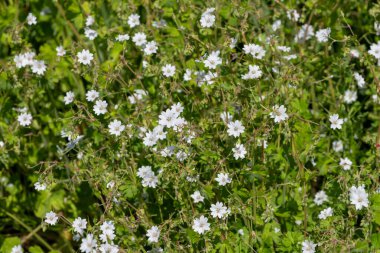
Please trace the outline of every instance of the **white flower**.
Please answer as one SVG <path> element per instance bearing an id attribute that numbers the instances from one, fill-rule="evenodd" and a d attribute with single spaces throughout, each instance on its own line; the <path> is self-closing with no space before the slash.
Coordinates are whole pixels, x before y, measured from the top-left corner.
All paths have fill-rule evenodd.
<path id="1" fill-rule="evenodd" d="M 282 23 L 281 20 L 276 20 L 272 25 L 272 29 L 273 31 L 277 31 L 281 26 Z"/>
<path id="2" fill-rule="evenodd" d="M 92 16 L 88 16 L 86 19 L 86 26 L 88 27 L 92 25 L 93 23 L 94 25 L 95 20 Z"/>
<path id="3" fill-rule="evenodd" d="M 280 51 L 285 52 L 290 52 L 291 48 L 286 46 L 279 46 L 276 48 Z"/>
<path id="4" fill-rule="evenodd" d="M 31 124 L 32 120 L 32 115 L 29 113 L 25 113 L 25 112 L 21 114 L 18 117 L 18 121 L 21 126 L 27 126 Z"/>
<path id="5" fill-rule="evenodd" d="M 205 232 L 210 230 L 210 223 L 208 223 L 208 219 L 202 215 L 200 218 L 194 219 L 192 227 L 194 231 L 200 234 L 204 234 Z"/>
<path id="6" fill-rule="evenodd" d="M 56 48 L 57 56 L 61 57 L 65 55 L 66 53 L 66 51 L 65 51 L 63 46 L 59 46 L 57 47 Z"/>
<path id="7" fill-rule="evenodd" d="M 157 49 L 158 49 L 157 43 L 155 41 L 151 41 L 151 42 L 146 43 L 144 49 L 144 53 L 147 55 L 151 55 L 155 53 L 157 53 Z"/>
<path id="8" fill-rule="evenodd" d="M 316 35 L 318 42 L 327 42 L 331 32 L 331 29 L 329 28 L 325 28 L 327 29 L 322 29 L 317 31 L 316 34 Z"/>
<path id="9" fill-rule="evenodd" d="M 39 61 L 38 60 L 34 60 L 32 65 L 31 68 L 32 72 L 36 74 L 41 75 L 46 71 L 46 66 L 43 60 Z"/>
<path id="10" fill-rule="evenodd" d="M 191 76 L 192 74 L 192 70 L 188 69 L 187 68 L 183 77 L 184 81 L 189 81 L 193 78 Z"/>
<path id="11" fill-rule="evenodd" d="M 109 124 L 108 128 L 109 126 L 109 132 L 114 135 L 117 136 L 119 136 L 120 135 L 123 130 L 124 132 L 125 126 L 118 120 L 114 120 Z"/>
<path id="12" fill-rule="evenodd" d="M 108 104 L 105 100 L 97 100 L 95 104 L 93 109 L 94 109 L 95 114 L 98 115 L 105 114 L 107 112 L 107 108 Z"/>
<path id="13" fill-rule="evenodd" d="M 183 162 L 188 156 L 188 154 L 181 150 L 177 152 L 176 156 L 177 160 L 180 160 L 178 161 Z"/>
<path id="14" fill-rule="evenodd" d="M 229 46 L 231 49 L 235 48 L 238 41 L 236 38 L 231 38 L 231 41 Z"/>
<path id="15" fill-rule="evenodd" d="M 176 69 L 176 67 L 170 64 L 166 64 L 166 65 L 162 67 L 162 72 L 165 77 L 170 77 L 174 76 Z"/>
<path id="16" fill-rule="evenodd" d="M 234 154 L 233 154 L 235 159 L 242 159 L 246 157 L 244 156 L 248 153 L 247 152 L 245 148 L 242 144 L 236 144 L 236 145 L 232 150 Z"/>
<path id="17" fill-rule="evenodd" d="M 296 22 L 298 21 L 300 16 L 298 12 L 296 11 L 298 10 L 288 10 L 287 13 L 287 17 L 291 20 Z"/>
<path id="18" fill-rule="evenodd" d="M 80 247 L 80 251 L 84 253 L 91 253 L 96 252 L 97 245 L 97 241 L 94 237 L 93 234 L 86 234 L 88 235 L 84 238 L 82 240 Z"/>
<path id="19" fill-rule="evenodd" d="M 310 39 L 310 38 L 314 36 L 314 28 L 312 26 L 305 24 L 304 24 L 299 31 L 295 37 L 295 41 L 300 43 Z"/>
<path id="20" fill-rule="evenodd" d="M 46 186 L 47 188 L 46 184 L 38 182 L 37 181 L 34 185 L 35 189 L 38 191 L 46 190 Z"/>
<path id="21" fill-rule="evenodd" d="M 360 55 L 359 51 L 356 49 L 351 49 L 350 52 L 351 57 L 356 58 L 358 58 Z"/>
<path id="22" fill-rule="evenodd" d="M 87 101 L 92 102 L 96 100 L 99 96 L 99 93 L 97 91 L 93 90 L 89 90 L 86 94 L 86 99 Z"/>
<path id="23" fill-rule="evenodd" d="M 75 232 L 81 235 L 83 234 L 84 230 L 86 230 L 87 226 L 87 222 L 86 220 L 81 218 L 82 217 L 78 217 L 73 221 L 72 225 L 74 232 Z"/>
<path id="24" fill-rule="evenodd" d="M 142 46 L 147 42 L 145 33 L 139 32 L 137 33 L 133 36 L 132 40 L 136 45 L 137 46 Z"/>
<path id="25" fill-rule="evenodd" d="M 250 54 L 254 57 L 252 58 L 261 59 L 265 56 L 265 50 L 261 46 L 254 44 L 247 44 L 249 45 L 244 45 L 243 50 L 245 53 L 246 54 Z"/>
<path id="26" fill-rule="evenodd" d="M 23 249 L 21 245 L 17 245 L 13 247 L 12 246 L 11 253 L 23 253 Z"/>
<path id="27" fill-rule="evenodd" d="M 352 186 L 350 189 L 350 198 L 351 204 L 355 205 L 356 210 L 360 210 L 364 207 L 368 207 L 369 202 L 368 199 L 368 195 L 365 191 L 364 185 L 362 185 L 358 187 Z"/>
<path id="28" fill-rule="evenodd" d="M 29 13 L 27 17 L 27 21 L 28 25 L 33 25 L 37 24 L 37 18 L 31 13 Z"/>
<path id="29" fill-rule="evenodd" d="M 361 75 L 357 72 L 355 72 L 354 75 L 354 77 L 356 81 L 359 88 L 363 88 L 366 84 L 364 79 L 362 75 Z"/>
<path id="30" fill-rule="evenodd" d="M 137 14 L 133 14 L 128 17 L 128 21 L 127 21 L 129 26 L 132 28 L 136 27 L 136 26 L 140 25 L 140 16 Z"/>
<path id="31" fill-rule="evenodd" d="M 68 92 L 67 92 L 64 98 L 64 101 L 66 105 L 72 103 L 74 100 L 75 95 L 74 92 L 70 91 Z"/>
<path id="32" fill-rule="evenodd" d="M 90 28 L 86 27 L 88 28 L 85 28 L 85 35 L 88 39 L 93 40 L 98 36 L 98 33 L 94 30 Z"/>
<path id="33" fill-rule="evenodd" d="M 356 101 L 357 99 L 357 92 L 355 91 L 350 90 L 346 90 L 344 96 L 344 102 L 348 104 L 350 104 Z"/>
<path id="34" fill-rule="evenodd" d="M 319 219 L 325 219 L 332 216 L 333 214 L 333 209 L 330 207 L 327 208 L 321 211 L 319 215 L 318 216 Z"/>
<path id="35" fill-rule="evenodd" d="M 286 108 L 282 105 L 280 106 L 276 105 L 273 107 L 273 111 L 270 113 L 270 117 L 273 118 L 275 123 L 278 123 L 287 119 L 288 117 L 287 113 L 286 112 Z"/>
<path id="36" fill-rule="evenodd" d="M 109 240 L 113 241 L 115 237 L 115 227 L 113 223 L 113 221 L 104 221 L 100 227 L 102 234 L 101 233 L 100 238 L 103 242 L 107 243 Z"/>
<path id="37" fill-rule="evenodd" d="M 101 253 L 118 253 L 119 251 L 119 250 L 118 246 L 106 243 L 100 245 L 99 249 Z"/>
<path id="38" fill-rule="evenodd" d="M 129 40 L 129 38 L 130 38 L 128 34 L 121 34 L 116 37 L 116 41 L 122 42 L 125 41 Z"/>
<path id="39" fill-rule="evenodd" d="M 78 62 L 83 64 L 85 65 L 89 65 L 93 59 L 93 54 L 88 50 L 85 49 L 83 50 L 82 51 L 77 53 Z"/>
<path id="40" fill-rule="evenodd" d="M 227 132 L 229 136 L 237 137 L 241 135 L 244 132 L 245 128 L 239 120 L 237 120 L 232 122 L 232 121 L 227 124 L 228 128 Z"/>
<path id="41" fill-rule="evenodd" d="M 337 152 L 339 152 L 343 151 L 343 142 L 340 140 L 336 141 L 334 141 L 332 146 L 334 151 Z"/>
<path id="42" fill-rule="evenodd" d="M 143 166 L 139 168 L 137 174 L 141 179 L 142 177 L 142 185 L 145 187 L 149 187 L 156 188 L 156 187 L 158 183 L 158 177 L 155 175 L 150 166 Z"/>
<path id="43" fill-rule="evenodd" d="M 152 226 L 148 231 L 147 229 L 147 233 L 146 235 L 148 238 L 148 242 L 152 243 L 155 242 L 157 243 L 160 235 L 160 231 L 158 227 L 156 226 Z"/>
<path id="44" fill-rule="evenodd" d="M 213 13 L 215 9 L 216 8 L 208 8 L 202 15 L 200 21 L 202 27 L 205 28 L 209 28 L 213 26 L 215 22 L 215 15 Z"/>
<path id="45" fill-rule="evenodd" d="M 47 224 L 54 225 L 56 224 L 58 220 L 58 216 L 53 211 L 49 211 L 51 212 L 46 213 L 45 217 L 45 221 Z"/>
<path id="46" fill-rule="evenodd" d="M 203 202 L 204 198 L 200 193 L 199 191 L 195 191 L 191 196 L 191 198 L 193 198 L 194 203 Z"/>
<path id="47" fill-rule="evenodd" d="M 319 206 L 320 205 L 321 205 L 328 200 L 328 197 L 324 191 L 323 190 L 318 192 L 317 192 L 314 199 L 314 203 Z"/>
<path id="48" fill-rule="evenodd" d="M 329 126 L 333 129 L 340 129 L 342 128 L 343 120 L 344 119 L 340 119 L 338 114 L 334 114 L 330 116 L 329 121 L 331 122 L 331 126 Z"/>
<path id="49" fill-rule="evenodd" d="M 379 60 L 380 58 L 380 41 L 378 41 L 377 44 L 371 44 L 370 49 L 368 52 L 369 54 L 373 56 L 377 59 Z"/>
<path id="50" fill-rule="evenodd" d="M 148 95 L 146 91 L 139 89 L 137 89 L 132 95 L 128 96 L 128 99 L 131 104 L 135 104 L 138 101 L 143 99 L 143 97 Z"/>
<path id="51" fill-rule="evenodd" d="M 215 218 L 226 218 L 230 212 L 230 211 L 223 203 L 219 202 L 215 203 L 217 204 L 211 204 L 211 209 L 210 207 L 211 215 Z"/>
<path id="52" fill-rule="evenodd" d="M 256 79 L 261 77 L 262 76 L 262 72 L 259 67 L 260 66 L 254 65 L 249 65 L 249 69 L 248 73 L 243 75 L 242 78 L 243 80 Z"/>
<path id="53" fill-rule="evenodd" d="M 206 60 L 204 60 L 204 63 L 206 67 L 212 69 L 216 69 L 217 66 L 221 64 L 222 64 L 222 60 L 219 56 L 220 52 L 218 49 L 218 51 L 214 51 L 208 56 Z"/>
<path id="54" fill-rule="evenodd" d="M 219 184 L 221 186 L 225 186 L 227 184 L 231 183 L 232 180 L 231 179 L 227 173 L 218 173 L 217 178 L 215 179 Z"/>
<path id="55" fill-rule="evenodd" d="M 306 240 L 302 242 L 302 253 L 315 253 L 315 249 L 317 245 L 318 244 L 314 244 L 312 241 Z"/>
<path id="56" fill-rule="evenodd" d="M 352 162 L 346 157 L 344 158 L 340 158 L 340 162 L 339 165 L 342 166 L 343 170 L 350 170 L 351 168 Z"/>

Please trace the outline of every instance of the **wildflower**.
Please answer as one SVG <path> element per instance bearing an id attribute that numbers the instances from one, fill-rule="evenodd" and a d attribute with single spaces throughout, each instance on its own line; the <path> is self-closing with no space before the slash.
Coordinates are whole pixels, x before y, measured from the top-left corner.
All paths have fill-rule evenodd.
<path id="1" fill-rule="evenodd" d="M 170 77 L 174 76 L 176 69 L 176 67 L 170 64 L 166 64 L 166 65 L 162 67 L 162 72 L 165 77 Z"/>
<path id="2" fill-rule="evenodd" d="M 227 131 L 229 136 L 239 137 L 242 133 L 244 133 L 245 128 L 239 120 L 237 120 L 233 122 L 229 122 L 227 126 L 228 126 L 228 130 Z"/>
<path id="3" fill-rule="evenodd" d="M 217 204 L 211 204 L 211 209 L 210 207 L 211 213 L 211 215 L 215 218 L 223 218 L 227 217 L 227 216 L 230 212 L 228 208 L 222 203 L 220 202 L 215 203 Z"/>
<path id="4" fill-rule="evenodd" d="M 73 92 L 72 91 L 68 91 L 70 92 L 67 92 L 64 98 L 64 101 L 66 105 L 72 103 L 73 101 L 75 96 Z"/>
<path id="5" fill-rule="evenodd" d="M 204 198 L 200 193 L 199 191 L 195 191 L 191 196 L 191 198 L 193 198 L 194 203 L 203 202 Z"/>
<path id="6" fill-rule="evenodd" d="M 202 14 L 200 22 L 202 27 L 205 28 L 209 28 L 213 26 L 215 22 L 215 15 L 213 13 L 215 9 L 216 8 L 209 8 Z"/>
<path id="7" fill-rule="evenodd" d="M 77 53 L 78 62 L 81 63 L 85 65 L 89 65 L 93 59 L 93 54 L 88 50 L 82 50 L 82 51 Z"/>
<path id="8" fill-rule="evenodd" d="M 318 244 L 314 244 L 312 241 L 306 240 L 302 242 L 302 253 L 315 253 L 315 249 L 317 245 Z"/>
<path id="9" fill-rule="evenodd" d="M 80 247 L 80 251 L 84 253 L 89 253 L 96 252 L 97 245 L 97 241 L 92 234 L 89 233 L 84 239 L 83 237 Z"/>
<path id="10" fill-rule="evenodd" d="M 333 129 L 340 129 L 342 128 L 343 120 L 344 119 L 340 119 L 338 114 L 334 114 L 330 116 L 329 121 L 331 122 L 331 126 L 329 126 Z"/>
<path id="11" fill-rule="evenodd" d="M 99 93 L 97 91 L 93 90 L 89 90 L 88 92 L 87 90 L 86 96 L 86 100 L 90 102 L 92 102 L 96 100 L 99 96 Z"/>
<path id="12" fill-rule="evenodd" d="M 343 99 L 345 103 L 350 104 L 356 101 L 357 99 L 357 92 L 355 91 L 350 90 L 346 90 L 344 94 L 344 98 Z"/>
<path id="13" fill-rule="evenodd" d="M 314 36 L 314 30 L 312 26 L 305 24 L 301 27 L 301 28 L 297 34 L 295 38 L 295 41 L 300 43 L 310 39 L 310 38 Z"/>
<path id="14" fill-rule="evenodd" d="M 40 60 L 42 61 L 35 60 L 34 62 L 33 60 L 33 63 L 31 67 L 32 72 L 38 75 L 42 75 L 46 70 L 46 66 L 44 62 L 44 61 Z"/>
<path id="15" fill-rule="evenodd" d="M 27 17 L 27 21 L 28 25 L 33 25 L 37 24 L 37 18 L 31 13 L 29 13 Z"/>
<path id="16" fill-rule="evenodd" d="M 245 158 L 245 156 L 247 152 L 245 148 L 242 144 L 236 144 L 235 148 L 232 149 L 232 150 L 234 154 L 233 154 L 235 159 L 241 159 Z"/>
<path id="17" fill-rule="evenodd" d="M 133 36 L 132 40 L 136 45 L 137 46 L 142 46 L 147 42 L 145 33 L 139 32 L 137 33 Z"/>
<path id="18" fill-rule="evenodd" d="M 314 203 L 319 206 L 320 205 L 321 205 L 328 200 L 328 197 L 324 191 L 323 190 L 318 192 L 317 192 L 314 199 Z"/>
<path id="19" fill-rule="evenodd" d="M 128 17 L 128 21 L 127 22 L 130 27 L 133 28 L 139 25 L 140 25 L 140 16 L 137 14 L 133 14 Z"/>
<path id="20" fill-rule="evenodd" d="M 364 79 L 362 75 L 357 72 L 355 72 L 354 75 L 354 77 L 356 81 L 359 88 L 363 88 L 366 84 Z"/>
<path id="21" fill-rule="evenodd" d="M 125 41 L 129 40 L 130 38 L 128 34 L 121 34 L 116 37 L 116 41 L 122 42 Z"/>
<path id="22" fill-rule="evenodd" d="M 157 243 L 160 235 L 160 231 L 158 227 L 156 226 L 152 226 L 147 232 L 148 242 L 152 243 L 155 242 Z"/>
<path id="23" fill-rule="evenodd" d="M 327 29 L 322 29 L 317 31 L 316 34 L 316 35 L 318 42 L 327 42 L 331 32 L 331 29 L 329 28 L 325 28 Z"/>
<path id="24" fill-rule="evenodd" d="M 205 66 L 208 68 L 212 69 L 216 69 L 217 66 L 221 64 L 222 64 L 222 59 L 219 57 L 220 51 L 213 51 L 207 58 L 204 62 Z"/>
<path id="25" fill-rule="evenodd" d="M 85 28 L 85 35 L 88 39 L 93 40 L 98 36 L 98 33 L 94 30 L 90 28 L 86 27 L 88 28 Z"/>
<path id="26" fill-rule="evenodd" d="M 260 66 L 254 65 L 248 65 L 249 69 L 248 73 L 243 75 L 242 78 L 243 80 L 256 79 L 261 77 L 262 76 L 262 72 L 259 67 Z"/>
<path id="27" fill-rule="evenodd" d="M 150 41 L 152 42 L 149 42 L 145 44 L 144 53 L 147 55 L 151 55 L 155 53 L 157 53 L 157 51 L 158 47 L 156 42 L 154 41 Z"/>
<path id="28" fill-rule="evenodd" d="M 232 180 L 231 179 L 227 173 L 218 173 L 217 178 L 215 179 L 219 184 L 221 186 L 225 186 L 227 184 L 231 183 Z"/>
<path id="29" fill-rule="evenodd" d="M 11 253 L 23 253 L 23 249 L 21 245 L 15 245 L 17 246 L 13 246 L 11 250 Z"/>
<path id="30" fill-rule="evenodd" d="M 65 55 L 66 53 L 66 51 L 65 51 L 63 46 L 59 46 L 57 47 L 56 48 L 57 56 L 61 57 Z"/>
<path id="31" fill-rule="evenodd" d="M 334 141 L 332 147 L 333 145 L 333 149 L 335 152 L 339 152 L 343 151 L 343 142 L 340 140 L 336 141 Z"/>
<path id="32" fill-rule="evenodd" d="M 18 117 L 18 121 L 21 126 L 27 126 L 31 124 L 32 120 L 32 115 L 29 113 L 25 113 L 25 112 L 21 114 Z"/>
<path id="33" fill-rule="evenodd" d="M 333 214 L 333 209 L 330 207 L 327 208 L 321 211 L 319 215 L 318 216 L 319 219 L 325 219 L 332 216 Z"/>
<path id="34" fill-rule="evenodd" d="M 88 27 L 94 24 L 95 20 L 92 16 L 88 16 L 86 19 L 86 23 L 85 23 L 87 27 Z"/>
<path id="35" fill-rule="evenodd" d="M 280 106 L 276 105 L 273 107 L 273 111 L 270 113 L 270 117 L 273 118 L 275 123 L 278 123 L 287 119 L 288 117 L 287 113 L 286 112 L 286 108 L 282 105 Z"/>
<path id="36" fill-rule="evenodd" d="M 244 45 L 243 50 L 245 54 L 250 54 L 254 57 L 252 58 L 261 59 L 265 56 L 265 50 L 261 46 L 254 44 L 247 44 L 249 45 Z"/>
<path id="37" fill-rule="evenodd" d="M 102 100 L 97 100 L 95 104 L 93 109 L 94 109 L 95 114 L 98 115 L 105 114 L 107 111 L 107 107 L 108 103 L 106 101 Z"/>
<path id="38" fill-rule="evenodd" d="M 299 20 L 300 16 L 298 12 L 296 11 L 298 10 L 288 10 L 287 13 L 287 17 L 291 20 L 297 22 Z"/>
<path id="39" fill-rule="evenodd" d="M 119 136 L 120 135 L 123 130 L 124 132 L 125 126 L 118 120 L 113 120 L 109 125 L 109 132 L 114 135 L 117 136 Z"/>
<path id="40" fill-rule="evenodd" d="M 37 181 L 34 185 L 35 189 L 38 191 L 46 190 L 46 184 L 38 182 Z"/>
<path id="41" fill-rule="evenodd" d="M 205 232 L 210 230 L 210 223 L 208 223 L 208 219 L 202 215 L 202 216 L 196 219 L 194 219 L 192 227 L 194 231 L 200 234 L 204 234 Z"/>
<path id="42" fill-rule="evenodd" d="M 350 170 L 351 168 L 352 163 L 347 157 L 345 158 L 341 158 L 340 161 L 339 165 L 342 166 L 343 170 Z"/>
<path id="43" fill-rule="evenodd" d="M 369 202 L 368 199 L 368 195 L 365 191 L 364 185 L 363 185 L 356 187 L 357 186 L 352 186 L 350 189 L 350 198 L 351 204 L 355 205 L 356 210 L 360 210 L 364 207 L 368 207 Z"/>
<path id="44" fill-rule="evenodd" d="M 74 232 L 75 232 L 81 235 L 83 234 L 84 230 L 86 230 L 87 225 L 87 221 L 86 220 L 81 218 L 82 217 L 78 217 L 73 221 L 72 225 Z"/>
<path id="45" fill-rule="evenodd" d="M 46 213 L 45 218 L 45 222 L 50 225 L 54 225 L 56 224 L 58 220 L 58 216 L 53 211 L 49 211 L 51 212 Z"/>

